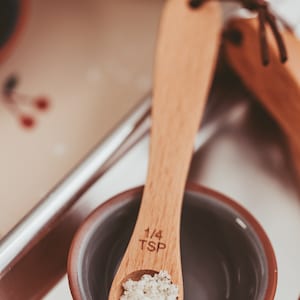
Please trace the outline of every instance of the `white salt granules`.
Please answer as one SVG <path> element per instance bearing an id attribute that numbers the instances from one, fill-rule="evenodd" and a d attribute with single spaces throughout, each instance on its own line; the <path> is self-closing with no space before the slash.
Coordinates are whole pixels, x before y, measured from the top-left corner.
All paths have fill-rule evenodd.
<path id="1" fill-rule="evenodd" d="M 139 281 L 134 281 L 130 279 L 123 284 L 124 292 L 120 299 L 121 300 L 176 300 L 178 297 L 178 287 L 171 282 L 171 278 L 167 271 L 161 271 L 153 276 L 147 274 L 143 275 Z"/>

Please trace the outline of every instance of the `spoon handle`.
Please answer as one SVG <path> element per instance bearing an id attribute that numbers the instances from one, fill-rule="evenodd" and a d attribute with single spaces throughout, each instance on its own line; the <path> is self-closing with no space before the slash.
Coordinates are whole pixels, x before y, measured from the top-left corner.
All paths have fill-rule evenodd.
<path id="1" fill-rule="evenodd" d="M 221 22 L 219 4 L 213 2 L 207 3 L 196 9 L 192 9 L 185 0 L 168 0 L 164 10 L 160 27 L 154 70 L 154 86 L 150 156 L 147 180 L 142 202 L 141 211 L 155 227 L 160 228 L 161 223 L 168 228 L 163 229 L 172 232 L 174 227 L 179 229 L 181 210 L 181 204 L 186 180 L 193 150 L 195 136 L 199 127 L 211 82 L 216 60 L 220 38 Z M 143 213 L 144 209 L 149 213 Z M 143 223 L 147 223 L 144 217 Z M 170 222 L 164 222 L 167 218 Z"/>

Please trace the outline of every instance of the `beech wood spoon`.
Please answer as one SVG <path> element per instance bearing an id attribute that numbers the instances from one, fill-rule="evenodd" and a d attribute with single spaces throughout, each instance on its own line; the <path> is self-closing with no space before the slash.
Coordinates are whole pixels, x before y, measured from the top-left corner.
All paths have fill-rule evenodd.
<path id="1" fill-rule="evenodd" d="M 194 139 L 200 123 L 216 62 L 222 24 L 220 6 L 216 1 L 208 2 L 197 8 L 191 8 L 186 0 L 168 0 L 165 4 L 161 21 L 157 47 L 154 74 L 154 85 L 150 155 L 147 178 L 137 221 L 127 249 L 113 281 L 108 300 L 119 300 L 123 292 L 122 283 L 129 279 L 138 280 L 144 274 L 153 274 L 165 269 L 171 276 L 172 282 L 179 287 L 179 300 L 183 299 L 183 285 L 180 249 L 180 224 L 182 203 L 185 185 L 193 151 Z"/>

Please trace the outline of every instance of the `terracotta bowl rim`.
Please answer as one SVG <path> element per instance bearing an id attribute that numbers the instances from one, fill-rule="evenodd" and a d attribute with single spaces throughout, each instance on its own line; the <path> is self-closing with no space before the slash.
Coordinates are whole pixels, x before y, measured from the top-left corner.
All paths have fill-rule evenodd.
<path id="1" fill-rule="evenodd" d="M 249 211 L 233 200 L 219 192 L 192 182 L 188 182 L 186 186 L 186 191 L 201 194 L 205 194 L 229 206 L 238 212 L 252 227 L 261 243 L 261 245 L 264 250 L 268 266 L 268 279 L 265 297 L 264 300 L 273 300 L 275 296 L 277 285 L 278 275 L 277 268 L 277 264 L 274 251 L 270 241 L 265 231 L 259 223 Z M 93 226 L 95 220 L 111 206 L 114 205 L 127 198 L 131 198 L 138 194 L 142 193 L 144 186 L 139 186 L 117 194 L 98 206 L 83 222 L 75 234 L 69 251 L 67 267 L 67 272 L 70 290 L 72 295 L 75 300 L 82 300 L 77 275 L 79 271 L 77 267 L 77 263 L 81 245 L 85 235 Z"/>
<path id="2" fill-rule="evenodd" d="M 19 0 L 20 4 L 20 9 L 19 14 L 17 18 L 17 23 L 16 21 L 15 27 L 11 35 L 7 40 L 0 50 L 0 62 L 4 61 L 11 53 L 13 50 L 22 31 L 23 31 L 29 15 L 30 0 Z"/>

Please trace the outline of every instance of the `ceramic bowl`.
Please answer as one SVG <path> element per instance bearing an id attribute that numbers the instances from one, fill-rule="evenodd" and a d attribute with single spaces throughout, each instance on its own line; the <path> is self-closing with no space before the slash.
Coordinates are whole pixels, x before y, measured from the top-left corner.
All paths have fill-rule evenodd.
<path id="1" fill-rule="evenodd" d="M 271 244 L 263 229 L 249 212 L 232 200 L 212 190 L 192 184 L 188 184 L 185 194 L 183 208 L 181 228 L 181 242 L 185 300 L 193 300 L 197 299 L 208 300 L 273 300 L 277 283 L 277 269 L 275 257 Z M 68 276 L 70 289 L 74 299 L 79 300 L 107 300 L 112 280 L 128 243 L 137 215 L 143 188 L 141 187 L 127 191 L 112 198 L 96 209 L 86 220 L 79 229 L 75 236 L 70 249 L 68 263 Z"/>
<path id="2" fill-rule="evenodd" d="M 1 22 L 0 33 L 0 62 L 2 62 L 10 53 L 14 48 L 17 40 L 23 28 L 26 21 L 29 9 L 29 0 L 1 0 L 0 7 L 0 18 Z"/>

